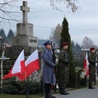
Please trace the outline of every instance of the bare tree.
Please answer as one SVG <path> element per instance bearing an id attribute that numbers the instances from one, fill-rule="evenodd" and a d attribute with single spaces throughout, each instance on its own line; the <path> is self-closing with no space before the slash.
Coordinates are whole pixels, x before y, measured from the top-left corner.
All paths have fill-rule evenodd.
<path id="1" fill-rule="evenodd" d="M 0 13 L 2 13 L 2 16 L 0 16 L 0 22 L 2 22 L 2 20 L 7 20 L 8 22 L 10 20 L 18 21 L 15 18 L 13 18 L 13 13 L 18 13 L 16 11 L 15 12 L 9 11 L 5 9 L 8 6 L 10 7 L 12 4 L 14 4 L 14 7 L 16 2 L 20 1 L 20 0 L 1 0 L 0 2 L 2 3 L 0 3 Z M 50 4 L 52 7 L 55 8 L 57 11 L 60 8 L 56 6 L 57 3 L 59 4 L 59 3 L 63 3 L 66 4 L 67 9 L 68 7 L 71 7 L 72 12 L 75 12 L 77 10 L 78 7 L 76 5 L 75 3 L 77 0 L 46 0 L 50 2 Z M 21 1 L 22 1 L 22 0 Z"/>
<path id="2" fill-rule="evenodd" d="M 52 41 L 56 44 L 57 44 L 58 47 L 60 43 L 60 34 L 62 29 L 62 25 L 61 27 L 59 23 L 53 31 L 52 29 L 51 36 L 52 37 L 50 37 Z"/>
<path id="3" fill-rule="evenodd" d="M 93 42 L 89 37 L 85 37 L 82 42 L 82 48 L 84 49 L 88 49 L 92 47 L 96 47 Z"/>
<path id="4" fill-rule="evenodd" d="M 16 11 L 12 12 L 11 10 L 7 10 L 6 7 L 11 7 L 13 4 L 15 7 L 15 3 L 19 1 L 20 0 L 2 0 L 2 2 L 0 1 L 1 2 L 0 5 L 0 15 L 1 13 L 0 18 L 0 23 L 4 20 L 10 21 L 11 20 L 18 21 L 12 16 L 16 13 L 18 13 Z"/>

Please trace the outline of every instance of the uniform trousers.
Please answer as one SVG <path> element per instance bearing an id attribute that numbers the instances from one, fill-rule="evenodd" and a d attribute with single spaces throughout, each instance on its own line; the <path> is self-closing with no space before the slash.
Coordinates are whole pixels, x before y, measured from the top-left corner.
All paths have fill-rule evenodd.
<path id="1" fill-rule="evenodd" d="M 46 95 L 44 96 L 49 96 L 50 95 L 51 85 L 52 84 L 49 84 L 45 83 L 45 91 Z"/>

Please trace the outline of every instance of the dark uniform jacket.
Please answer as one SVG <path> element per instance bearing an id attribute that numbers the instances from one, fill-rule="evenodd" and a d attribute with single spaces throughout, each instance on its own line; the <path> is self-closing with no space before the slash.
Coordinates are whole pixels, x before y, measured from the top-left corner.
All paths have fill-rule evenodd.
<path id="1" fill-rule="evenodd" d="M 60 63 L 61 65 L 59 66 L 64 66 L 69 67 L 69 54 L 66 50 L 62 49 L 59 56 Z"/>
<path id="2" fill-rule="evenodd" d="M 95 67 L 96 59 L 96 54 L 94 53 L 95 54 L 90 53 L 88 57 L 89 65 L 90 70 L 91 68 L 95 68 L 96 66 Z"/>

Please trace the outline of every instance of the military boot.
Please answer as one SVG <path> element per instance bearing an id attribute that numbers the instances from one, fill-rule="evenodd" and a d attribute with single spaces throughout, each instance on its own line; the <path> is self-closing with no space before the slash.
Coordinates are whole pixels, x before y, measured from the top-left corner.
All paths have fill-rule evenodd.
<path id="1" fill-rule="evenodd" d="M 45 98 L 56 98 L 56 97 L 49 94 L 50 95 L 46 95 Z"/>
<path id="2" fill-rule="evenodd" d="M 89 84 L 89 89 L 95 89 L 95 86 L 94 88 L 90 82 Z"/>
<path id="3" fill-rule="evenodd" d="M 57 98 L 54 96 L 50 95 L 51 98 Z"/>
<path id="4" fill-rule="evenodd" d="M 65 88 L 61 88 L 61 93 L 59 94 L 63 95 L 67 95 L 70 94 L 65 91 Z"/>

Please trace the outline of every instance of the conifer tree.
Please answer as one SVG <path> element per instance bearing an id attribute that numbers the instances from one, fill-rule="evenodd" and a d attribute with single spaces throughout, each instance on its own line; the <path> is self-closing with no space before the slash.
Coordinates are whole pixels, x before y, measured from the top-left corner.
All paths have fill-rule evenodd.
<path id="1" fill-rule="evenodd" d="M 68 26 L 69 26 L 66 18 L 64 16 L 64 19 L 62 23 L 62 29 L 61 34 L 60 45 L 60 49 L 62 49 L 62 43 L 66 41 L 67 43 L 68 41 L 69 50 L 68 48 L 69 54 L 69 59 L 70 57 L 69 61 L 70 63 L 69 74 L 69 79 L 68 86 L 74 87 L 75 85 L 75 68 L 73 62 L 73 55 L 72 51 L 71 38 L 69 33 L 69 29 Z"/>
<path id="2" fill-rule="evenodd" d="M 4 30 L 2 29 L 0 29 L 0 36 L 2 37 L 2 41 L 1 39 L 0 42 L 1 45 L 6 42 L 6 35 Z"/>
<path id="3" fill-rule="evenodd" d="M 14 34 L 12 30 L 10 28 L 8 35 L 7 34 L 7 39 L 9 44 L 12 45 L 12 40 L 14 36 Z"/>

